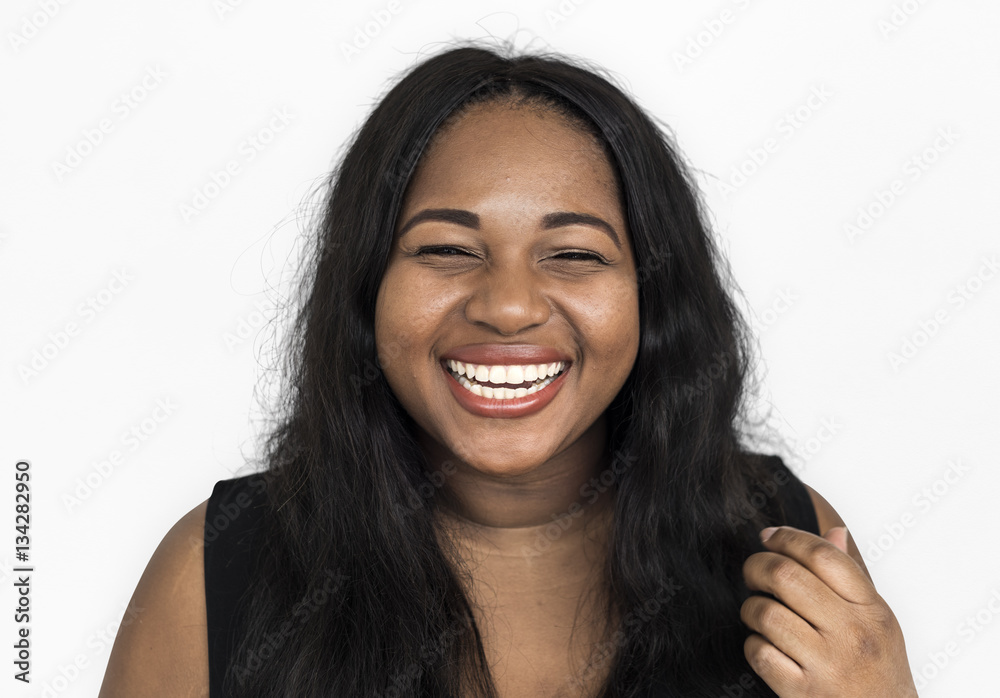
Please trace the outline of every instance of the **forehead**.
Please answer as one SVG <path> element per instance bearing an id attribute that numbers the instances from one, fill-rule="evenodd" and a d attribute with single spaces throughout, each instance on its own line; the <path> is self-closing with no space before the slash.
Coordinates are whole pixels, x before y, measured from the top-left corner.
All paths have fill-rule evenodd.
<path id="1" fill-rule="evenodd" d="M 561 114 L 536 107 L 475 106 L 445 127 L 433 138 L 410 183 L 406 199 L 412 205 L 446 205 L 444 199 L 462 198 L 472 202 L 497 194 L 516 194 L 522 196 L 534 193 L 535 198 L 558 198 L 561 205 L 576 203 L 582 204 L 617 205 L 618 192 L 614 170 L 598 140 Z"/>

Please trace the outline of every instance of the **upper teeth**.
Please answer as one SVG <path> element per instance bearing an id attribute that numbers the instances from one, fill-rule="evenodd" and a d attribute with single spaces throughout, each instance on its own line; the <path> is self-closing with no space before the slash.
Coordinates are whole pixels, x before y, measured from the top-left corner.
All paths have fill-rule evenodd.
<path id="1" fill-rule="evenodd" d="M 453 360 L 447 360 L 448 366 L 454 371 L 480 383 L 507 384 L 515 385 L 525 383 L 532 383 L 537 380 L 556 375 L 565 368 L 565 362 L 561 361 L 545 364 L 511 365 L 480 365 Z"/>

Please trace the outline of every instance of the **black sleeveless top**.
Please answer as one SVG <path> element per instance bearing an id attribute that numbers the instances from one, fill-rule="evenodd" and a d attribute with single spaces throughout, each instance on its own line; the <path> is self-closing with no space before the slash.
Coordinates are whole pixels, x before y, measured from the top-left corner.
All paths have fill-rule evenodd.
<path id="1" fill-rule="evenodd" d="M 259 473 L 217 482 L 207 505 L 204 535 L 204 560 L 208 640 L 210 697 L 217 698 L 224 696 L 222 683 L 229 660 L 240 638 L 240 623 L 242 603 L 252 581 L 253 554 L 257 532 L 265 499 L 265 475 Z M 752 494 L 745 515 L 748 519 L 753 510 L 765 508 L 772 513 L 776 524 L 784 524 L 820 535 L 818 520 L 810 497 L 803 484 L 778 456 L 767 456 L 764 462 L 772 468 L 772 477 Z"/>

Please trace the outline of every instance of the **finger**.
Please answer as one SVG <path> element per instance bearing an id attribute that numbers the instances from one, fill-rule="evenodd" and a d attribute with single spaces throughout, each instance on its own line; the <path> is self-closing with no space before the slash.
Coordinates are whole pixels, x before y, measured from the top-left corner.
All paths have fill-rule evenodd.
<path id="1" fill-rule="evenodd" d="M 846 554 L 849 554 L 848 550 L 847 531 L 846 527 L 838 526 L 828 530 L 822 537 L 835 545 L 840 550 Z"/>
<path id="2" fill-rule="evenodd" d="M 787 526 L 782 526 L 777 528 L 763 544 L 768 550 L 790 557 L 811 572 L 827 586 L 842 598 L 853 603 L 872 603 L 877 596 L 873 586 L 863 571 L 853 559 L 829 541 L 814 534 Z"/>
<path id="3" fill-rule="evenodd" d="M 814 628 L 825 631 L 835 627 L 838 621 L 838 613 L 846 602 L 821 580 L 795 560 L 785 555 L 771 552 L 753 553 L 743 564 L 743 575 L 746 585 L 751 590 L 765 592 L 772 595 Z"/>
<path id="4" fill-rule="evenodd" d="M 821 638 L 816 630 L 800 616 L 778 601 L 759 595 L 752 595 L 745 600 L 740 609 L 740 617 L 749 628 L 764 637 L 780 651 L 801 666 L 806 666 L 809 654 Z"/>
<path id="5" fill-rule="evenodd" d="M 874 588 L 874 583 L 861 554 L 848 529 L 844 526 L 836 526 L 828 530 L 823 534 L 823 538 L 829 540 L 851 557 Z"/>
<path id="6" fill-rule="evenodd" d="M 792 695 L 795 687 L 804 681 L 804 672 L 800 666 L 761 635 L 755 633 L 748 636 L 744 644 L 744 656 L 751 667 L 778 695 Z"/>

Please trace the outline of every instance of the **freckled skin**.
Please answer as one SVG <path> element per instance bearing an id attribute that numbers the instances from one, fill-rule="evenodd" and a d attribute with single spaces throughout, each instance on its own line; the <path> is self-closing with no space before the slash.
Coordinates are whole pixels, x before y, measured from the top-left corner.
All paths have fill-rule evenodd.
<path id="1" fill-rule="evenodd" d="M 423 221 L 396 240 L 377 299 L 376 338 L 380 353 L 396 355 L 384 365 L 385 378 L 402 404 L 420 427 L 421 444 L 438 459 L 453 458 L 484 476 L 533 479 L 557 472 L 594 470 L 606 439 L 603 413 L 628 377 L 638 349 L 639 321 L 635 263 L 611 165 L 593 139 L 553 112 L 495 107 L 476 107 L 434 139 L 410 184 L 396 230 L 425 207 L 464 209 L 480 216 L 480 230 L 440 221 Z M 573 365 L 558 396 L 540 412 L 514 419 L 485 418 L 465 411 L 451 394 L 439 365 L 441 354 L 459 345 L 488 342 L 537 344 L 556 347 L 572 357 Z M 595 226 L 577 225 L 544 231 L 541 217 L 556 211 L 584 212 L 604 219 L 618 232 L 621 248 Z M 419 246 L 454 245 L 473 255 L 413 257 Z M 589 251 L 600 254 L 609 264 L 555 257 L 565 251 Z"/>

